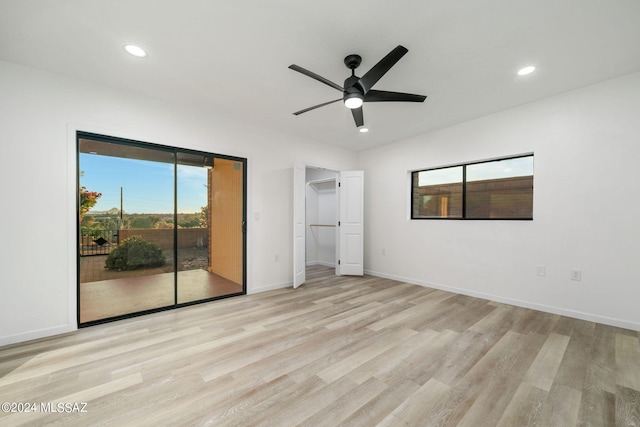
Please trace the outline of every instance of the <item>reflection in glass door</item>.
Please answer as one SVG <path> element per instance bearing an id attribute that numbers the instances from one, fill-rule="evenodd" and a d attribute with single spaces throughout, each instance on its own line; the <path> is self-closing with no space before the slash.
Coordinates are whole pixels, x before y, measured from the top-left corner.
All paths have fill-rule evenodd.
<path id="1" fill-rule="evenodd" d="M 79 210 L 78 283 L 78 323 L 83 326 L 115 319 L 245 292 L 244 270 L 245 238 L 243 227 L 245 216 L 245 160 L 115 139 L 97 135 L 78 133 L 78 206 Z"/>

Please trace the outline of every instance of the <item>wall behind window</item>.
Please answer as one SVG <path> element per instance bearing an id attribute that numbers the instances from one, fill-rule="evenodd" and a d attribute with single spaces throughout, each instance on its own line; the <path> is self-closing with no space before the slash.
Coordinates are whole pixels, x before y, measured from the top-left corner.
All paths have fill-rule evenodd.
<path id="1" fill-rule="evenodd" d="M 365 236 L 365 269 L 375 274 L 447 289 L 640 330 L 640 285 L 638 264 L 640 233 L 637 216 L 640 206 L 637 185 L 640 181 L 640 72 L 553 97 L 360 154 L 360 167 L 365 170 Z M 535 152 L 534 221 L 412 221 L 408 219 L 410 181 L 407 171 L 530 152 Z M 582 282 L 570 281 L 570 269 L 582 269 Z M 546 277 L 536 276 L 536 265 L 546 265 Z"/>
<path id="2" fill-rule="evenodd" d="M 296 161 L 313 162 L 337 169 L 354 169 L 357 155 L 349 151 L 325 146 L 270 130 L 233 121 L 213 113 L 184 108 L 153 99 L 0 61 L 0 137 L 4 162 L 0 174 L 3 202 L 0 230 L 4 249 L 0 273 L 0 345 L 65 332 L 76 328 L 75 213 L 75 156 L 74 135 L 69 134 L 73 128 L 120 137 L 248 158 L 249 211 L 248 216 L 248 293 L 290 285 L 292 273 L 292 168 Z"/>

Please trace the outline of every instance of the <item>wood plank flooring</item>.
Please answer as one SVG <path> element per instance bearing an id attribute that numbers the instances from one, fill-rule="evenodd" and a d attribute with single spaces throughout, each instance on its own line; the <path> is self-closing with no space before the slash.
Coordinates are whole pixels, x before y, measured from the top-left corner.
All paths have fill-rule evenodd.
<path id="1" fill-rule="evenodd" d="M 0 348 L 0 402 L 36 403 L 35 413 L 0 412 L 0 425 L 93 425 L 338 426 L 640 426 L 640 333 L 374 277 L 334 277 L 330 269 L 314 268 L 307 283 L 297 290 L 285 289 L 238 297 L 88 328 L 60 336 Z M 44 412 L 48 405 L 86 402 L 85 412 Z"/>

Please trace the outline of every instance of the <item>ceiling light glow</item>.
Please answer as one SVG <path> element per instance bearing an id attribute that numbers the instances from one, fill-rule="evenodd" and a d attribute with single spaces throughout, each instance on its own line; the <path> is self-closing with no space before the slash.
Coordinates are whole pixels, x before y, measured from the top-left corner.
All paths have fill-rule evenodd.
<path id="1" fill-rule="evenodd" d="M 533 66 L 528 66 L 521 69 L 516 73 L 520 76 L 528 75 L 537 69 Z"/>
<path id="2" fill-rule="evenodd" d="M 142 58 L 146 57 L 147 55 L 146 51 L 139 47 L 139 46 L 129 44 L 124 46 L 124 49 L 130 54 L 137 57 Z"/>
<path id="3" fill-rule="evenodd" d="M 356 93 L 351 93 L 353 94 L 349 94 L 345 97 L 344 102 L 345 106 L 350 109 L 356 109 L 361 107 L 363 103 L 363 100 L 360 94 Z"/>
<path id="4" fill-rule="evenodd" d="M 360 133 L 365 133 L 369 131 L 369 129 L 365 127 L 360 127 L 359 130 Z"/>

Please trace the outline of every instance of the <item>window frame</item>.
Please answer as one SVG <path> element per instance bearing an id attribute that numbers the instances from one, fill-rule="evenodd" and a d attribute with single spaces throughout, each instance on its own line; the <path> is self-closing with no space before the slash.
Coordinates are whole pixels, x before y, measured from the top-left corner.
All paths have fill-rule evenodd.
<path id="1" fill-rule="evenodd" d="M 76 219 L 76 243 L 81 240 L 81 226 L 77 214 L 80 210 L 80 201 L 78 197 L 81 185 L 80 141 L 84 139 L 131 148 L 138 148 L 172 154 L 173 158 L 171 163 L 165 162 L 173 165 L 173 210 L 174 224 L 178 224 L 178 177 L 176 173 L 180 160 L 178 156 L 182 154 L 215 158 L 237 162 L 242 164 L 242 271 L 242 291 L 194 300 L 180 301 L 178 297 L 177 257 L 178 249 L 178 227 L 173 227 L 173 272 L 174 276 L 173 281 L 174 291 L 173 304 L 86 321 L 81 321 L 81 275 L 80 250 L 76 247 L 76 319 L 78 328 L 82 328 L 163 311 L 170 310 L 236 296 L 247 294 L 247 275 L 248 255 L 247 238 L 248 186 L 248 159 L 236 156 L 160 144 L 95 133 L 76 129 L 75 134 L 75 161 L 76 173 L 75 182 L 76 188 L 75 193 L 76 205 L 74 215 Z"/>
<path id="2" fill-rule="evenodd" d="M 499 218 L 479 217 L 467 218 L 467 167 L 480 164 L 531 157 L 533 162 L 535 157 L 533 152 L 484 160 L 453 164 L 429 168 L 410 171 L 409 177 L 410 185 L 409 193 L 410 199 L 410 205 L 409 220 L 443 220 L 494 221 L 533 221 L 533 206 L 532 206 L 531 217 L 521 218 L 497 217 Z M 414 196 L 414 175 L 423 172 L 445 169 L 454 167 L 462 167 L 462 205 L 461 210 L 463 214 L 459 217 L 435 217 L 418 217 L 414 216 L 416 199 Z M 532 187 L 532 203 L 533 205 L 533 185 Z"/>

